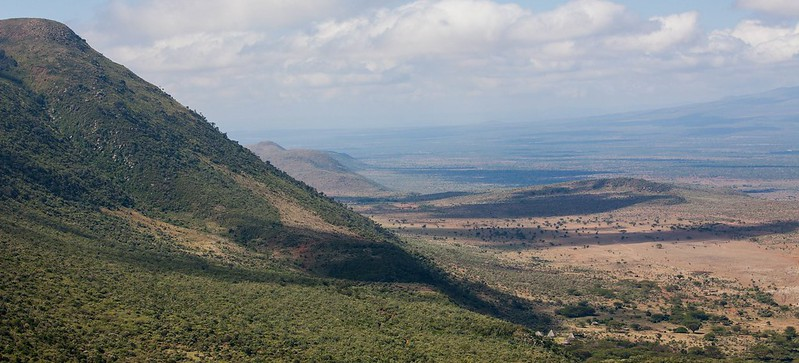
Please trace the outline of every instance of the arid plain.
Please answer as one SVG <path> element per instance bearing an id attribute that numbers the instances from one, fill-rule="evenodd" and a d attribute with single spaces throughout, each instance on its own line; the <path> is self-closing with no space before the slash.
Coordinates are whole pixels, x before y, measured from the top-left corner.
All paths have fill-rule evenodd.
<path id="1" fill-rule="evenodd" d="M 799 205 L 792 201 L 756 198 L 723 186 L 705 186 L 657 183 L 633 178 L 613 178 L 472 194 L 445 194 L 438 198 L 401 198 L 354 205 L 356 209 L 403 236 L 417 249 L 454 275 L 529 300 L 543 314 L 558 316 L 562 327 L 561 340 L 570 333 L 578 337 L 617 338 L 676 344 L 687 348 L 714 345 L 732 354 L 756 343 L 765 332 L 799 325 L 799 219 Z M 591 307 L 585 314 L 567 314 L 566 309 L 581 305 Z"/>

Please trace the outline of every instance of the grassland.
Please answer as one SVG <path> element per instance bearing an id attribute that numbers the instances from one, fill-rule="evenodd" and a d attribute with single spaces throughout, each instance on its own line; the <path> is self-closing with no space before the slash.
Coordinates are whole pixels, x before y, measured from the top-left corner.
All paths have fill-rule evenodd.
<path id="1" fill-rule="evenodd" d="M 799 259 L 799 206 L 792 202 L 756 199 L 730 189 L 678 186 L 622 178 L 435 198 L 400 199 L 359 205 L 355 208 L 405 237 L 416 248 L 444 269 L 464 279 L 477 282 L 531 302 L 539 313 L 557 317 L 561 339 L 572 332 L 579 338 L 569 344 L 576 351 L 600 341 L 618 340 L 667 346 L 669 350 L 702 352 L 707 356 L 746 357 L 768 345 L 788 327 L 798 326 L 799 281 L 796 264 Z"/>

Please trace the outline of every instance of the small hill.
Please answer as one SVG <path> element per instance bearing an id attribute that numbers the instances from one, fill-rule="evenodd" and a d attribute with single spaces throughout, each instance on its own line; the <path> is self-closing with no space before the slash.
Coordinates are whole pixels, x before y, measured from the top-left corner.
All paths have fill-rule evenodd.
<path id="1" fill-rule="evenodd" d="M 674 186 L 664 183 L 660 183 L 636 178 L 620 177 L 618 178 L 611 178 L 586 180 L 568 183 L 567 185 L 572 187 L 576 191 L 604 190 L 611 191 L 626 191 L 642 193 L 666 193 L 674 189 Z"/>
<path id="2" fill-rule="evenodd" d="M 263 160 L 268 162 L 295 178 L 304 182 L 329 196 L 356 197 L 379 196 L 387 195 L 390 191 L 381 185 L 358 174 L 351 168 L 364 168 L 363 164 L 347 154 L 305 149 L 292 149 L 288 150 L 273 142 L 265 141 L 257 144 L 246 146 Z"/>
<path id="3" fill-rule="evenodd" d="M 355 158 L 348 154 L 331 151 L 322 151 L 328 155 L 332 158 L 337 161 L 342 165 L 350 170 L 357 172 L 369 169 L 372 167 L 362 161 Z"/>
<path id="4" fill-rule="evenodd" d="M 124 67 L 102 56 L 63 24 L 43 19 L 0 19 L 0 297 L 0 361 L 358 361 L 383 356 L 399 361 L 474 360 L 530 361 L 563 359 L 548 349 L 532 345 L 528 329 L 474 312 L 453 303 L 453 288 L 447 289 L 447 280 L 422 259 L 407 251 L 401 241 L 369 220 L 285 174 L 226 137 L 207 120 Z"/>
<path id="5" fill-rule="evenodd" d="M 684 202 L 685 189 L 669 184 L 634 178 L 604 178 L 514 189 L 503 189 L 485 192 L 447 197 L 426 201 L 424 210 L 428 211 L 434 216 L 454 218 L 478 218 L 482 217 L 501 218 L 544 217 L 599 213 L 607 212 L 634 205 L 651 203 L 662 204 L 678 204 Z"/>

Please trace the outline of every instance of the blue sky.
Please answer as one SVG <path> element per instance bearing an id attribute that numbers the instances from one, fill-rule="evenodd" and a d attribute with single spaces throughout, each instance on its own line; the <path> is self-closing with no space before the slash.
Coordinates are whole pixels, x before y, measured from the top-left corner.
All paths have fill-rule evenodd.
<path id="1" fill-rule="evenodd" d="M 51 1 L 20 1 L 6 0 L 3 4 L 0 10 L 0 17 L 4 18 L 19 17 L 28 17 L 47 18 L 73 24 L 83 20 L 88 20 L 95 15 L 98 9 L 105 5 L 108 1 L 102 0 Z"/>
<path id="2" fill-rule="evenodd" d="M 647 109 L 709 100 L 799 84 L 799 1 L 791 0 L 570 0 L 391 0 L 378 2 L 365 0 L 238 0 L 216 1 L 190 0 L 88 0 L 80 1 L 14 1 L 0 6 L 0 17 L 44 17 L 67 23 L 97 50 L 163 88 L 186 105 L 201 111 L 225 131 L 307 128 L 393 127 L 415 125 L 451 125 L 498 121 L 534 122 L 546 119 Z"/>

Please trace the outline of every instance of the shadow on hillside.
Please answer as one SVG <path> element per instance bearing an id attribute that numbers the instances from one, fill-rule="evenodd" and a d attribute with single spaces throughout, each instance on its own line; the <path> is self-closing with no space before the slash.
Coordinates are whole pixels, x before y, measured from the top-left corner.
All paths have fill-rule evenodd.
<path id="1" fill-rule="evenodd" d="M 572 236 L 562 239 L 566 245 L 586 245 L 598 243 L 604 244 L 629 244 L 653 242 L 692 242 L 711 241 L 720 239 L 729 240 L 740 240 L 759 237 L 774 234 L 790 233 L 799 230 L 799 221 L 775 221 L 767 223 L 752 225 L 730 225 L 717 223 L 700 225 L 686 228 L 625 233 L 607 233 L 597 236 L 589 234 L 577 237 Z"/>
<path id="2" fill-rule="evenodd" d="M 300 264 L 302 268 L 320 276 L 359 281 L 372 282 L 400 282 L 404 283 L 427 282 L 431 280 L 431 275 L 426 263 L 417 257 L 409 253 L 394 243 L 384 242 L 377 242 L 343 238 L 339 236 L 331 236 L 308 246 L 301 246 Z"/>
<path id="3" fill-rule="evenodd" d="M 540 229 L 533 227 L 508 227 L 496 226 L 484 229 L 432 228 L 404 228 L 405 233 L 423 235 L 434 238 L 442 238 L 463 237 L 479 239 L 490 244 L 491 248 L 513 250 L 541 247 L 560 246 L 583 246 L 599 244 L 628 244 L 654 242 L 679 242 L 725 240 L 739 240 L 759 237 L 772 234 L 781 234 L 793 232 L 799 230 L 799 221 L 775 221 L 756 225 L 732 225 L 717 223 L 712 223 L 671 228 L 660 226 L 651 227 L 651 231 L 628 232 L 622 227 L 617 227 L 617 232 L 596 234 L 589 228 L 584 233 L 569 233 L 564 236 L 565 230 Z"/>
<path id="4" fill-rule="evenodd" d="M 545 313 L 540 311 L 537 307 L 528 301 L 492 288 L 484 284 L 467 281 L 458 281 L 454 280 L 444 272 L 439 270 L 437 280 L 433 285 L 437 287 L 453 301 L 460 306 L 469 310 L 521 325 L 533 330 L 545 331 L 555 327 L 553 319 Z"/>
<path id="5" fill-rule="evenodd" d="M 331 277 L 342 283 L 385 282 L 418 283 L 432 286 L 447 296 L 451 301 L 468 310 L 489 315 L 534 329 L 541 330 L 552 325 L 551 318 L 538 312 L 530 303 L 481 284 L 455 280 L 423 257 L 412 254 L 401 247 L 399 241 L 381 242 L 351 240 L 334 235 L 321 235 L 317 232 L 303 231 L 291 231 L 305 236 L 299 240 L 290 241 L 285 245 L 276 247 L 286 250 L 295 249 L 298 264 L 311 274 L 305 274 L 287 271 L 250 268 L 220 262 L 166 248 L 154 248 L 150 243 L 142 243 L 126 238 L 100 239 L 86 237 L 84 233 L 72 235 L 84 243 L 71 243 L 26 229 L 13 231 L 40 241 L 49 240 L 77 253 L 96 256 L 112 263 L 117 263 L 158 273 L 175 273 L 214 279 L 231 283 L 258 282 L 312 286 L 329 285 Z M 315 236 L 315 243 L 301 240 L 309 236 Z"/>
<path id="6" fill-rule="evenodd" d="M 489 315 L 533 329 L 543 330 L 552 326 L 553 320 L 545 314 L 538 312 L 534 306 L 525 300 L 491 288 L 483 284 L 456 280 L 424 257 L 410 253 L 401 246 L 402 242 L 396 240 L 392 242 L 378 242 L 343 239 L 339 236 L 328 235 L 323 240 L 308 246 L 300 246 L 303 268 L 319 276 L 365 282 L 386 282 L 419 283 L 433 286 L 446 295 L 459 306 L 475 312 Z"/>
<path id="7" fill-rule="evenodd" d="M 87 256 L 115 264 L 119 264 L 147 270 L 156 273 L 177 273 L 193 276 L 211 277 L 220 280 L 233 283 L 246 281 L 254 282 L 290 283 L 310 286 L 323 284 L 316 278 L 295 273 L 261 269 L 257 270 L 238 267 L 232 264 L 227 265 L 198 256 L 186 254 L 172 249 L 155 246 L 148 241 L 146 242 L 123 235 L 102 238 L 74 227 L 68 227 L 47 222 L 44 228 L 28 228 L 22 225 L 0 225 L 0 232 L 6 232 L 10 235 L 16 236 L 46 248 L 56 248 L 64 253 Z"/>
<path id="8" fill-rule="evenodd" d="M 578 195 L 545 196 L 487 204 L 460 205 L 449 207 L 437 208 L 430 213 L 434 216 L 441 218 L 501 218 L 546 217 L 592 214 L 609 212 L 642 203 L 660 203 L 675 204 L 685 202 L 681 197 L 664 195 L 623 195 L 584 194 Z"/>

